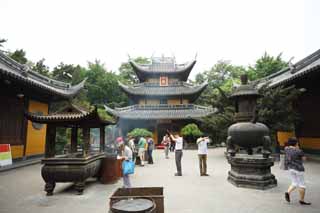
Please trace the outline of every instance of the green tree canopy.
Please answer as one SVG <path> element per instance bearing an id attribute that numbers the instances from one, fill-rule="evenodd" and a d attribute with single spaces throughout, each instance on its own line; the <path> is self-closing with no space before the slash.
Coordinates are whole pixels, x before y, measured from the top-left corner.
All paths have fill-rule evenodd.
<path id="1" fill-rule="evenodd" d="M 271 56 L 265 52 L 263 56 L 257 60 L 255 64 L 253 66 L 249 66 L 248 71 L 248 75 L 250 80 L 255 80 L 260 79 L 264 77 L 268 76 L 288 66 L 288 62 L 285 62 L 282 58 L 282 53 L 281 53 L 275 57 Z"/>
<path id="2" fill-rule="evenodd" d="M 18 63 L 25 64 L 29 61 L 28 60 L 26 57 L 26 52 L 22 49 L 18 49 L 20 50 L 16 50 L 12 53 L 9 53 L 9 57 L 18 62 Z"/>
<path id="3" fill-rule="evenodd" d="M 37 62 L 36 63 L 36 64 L 32 66 L 32 70 L 37 72 L 45 76 L 50 76 L 50 72 L 49 67 L 44 64 L 45 59 L 43 58 Z"/>
<path id="4" fill-rule="evenodd" d="M 133 137 L 151 137 L 153 136 L 152 132 L 148 131 L 147 129 L 141 128 L 136 128 L 134 129 L 127 134 L 128 136 Z"/>
<path id="5" fill-rule="evenodd" d="M 128 84 L 132 84 L 139 83 L 139 80 L 136 75 L 132 67 L 129 62 L 129 61 L 133 59 L 131 59 L 130 59 L 126 62 L 122 63 L 120 67 L 119 68 L 120 77 L 124 82 Z M 132 60 L 137 63 L 143 64 L 147 64 L 151 62 L 150 61 L 148 58 L 142 57 L 137 57 Z"/>

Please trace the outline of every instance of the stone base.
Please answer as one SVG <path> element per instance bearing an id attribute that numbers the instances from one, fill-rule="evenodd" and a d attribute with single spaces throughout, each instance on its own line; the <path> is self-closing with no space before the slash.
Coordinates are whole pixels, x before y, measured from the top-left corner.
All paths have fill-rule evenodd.
<path id="1" fill-rule="evenodd" d="M 274 164 L 274 161 L 272 157 L 267 158 L 263 158 L 262 155 L 257 155 L 237 154 L 233 157 L 231 156 L 227 156 L 228 161 L 231 166 L 231 170 L 228 174 L 228 181 L 234 185 L 238 187 L 258 189 L 263 190 L 271 188 L 277 186 L 277 181 L 275 177 L 271 172 L 271 168 Z"/>

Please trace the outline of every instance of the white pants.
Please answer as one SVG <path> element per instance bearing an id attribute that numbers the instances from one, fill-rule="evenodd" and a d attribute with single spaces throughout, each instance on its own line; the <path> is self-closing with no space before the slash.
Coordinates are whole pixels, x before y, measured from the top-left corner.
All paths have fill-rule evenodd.
<path id="1" fill-rule="evenodd" d="M 304 178 L 304 172 L 296 171 L 298 170 L 289 169 L 290 176 L 292 183 L 291 185 L 295 187 L 304 188 L 306 188 Z"/>
<path id="2" fill-rule="evenodd" d="M 143 148 L 139 148 L 138 153 L 139 156 L 141 161 L 141 165 L 144 165 L 144 161 L 145 157 L 144 158 L 145 154 L 145 149 Z"/>

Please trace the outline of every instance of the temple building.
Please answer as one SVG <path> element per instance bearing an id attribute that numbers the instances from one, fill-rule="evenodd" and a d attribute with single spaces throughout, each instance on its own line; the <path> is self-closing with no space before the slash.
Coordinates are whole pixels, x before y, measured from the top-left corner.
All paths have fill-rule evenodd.
<path id="1" fill-rule="evenodd" d="M 26 158 L 44 154 L 46 134 L 46 125 L 29 121 L 25 118 L 24 113 L 25 111 L 32 112 L 38 115 L 47 115 L 50 110 L 50 105 L 52 102 L 71 99 L 73 97 L 83 88 L 85 81 L 73 86 L 69 84 L 54 80 L 46 77 L 29 69 L 28 66 L 19 64 L 0 51 L 0 112 L 0 144 L 10 144 L 12 157 L 14 159 L 24 159 Z"/>
<path id="2" fill-rule="evenodd" d="M 123 135 L 135 128 L 145 128 L 153 132 L 155 143 L 160 142 L 167 129 L 175 132 L 179 132 L 183 126 L 195 120 L 213 113 L 213 109 L 208 107 L 192 104 L 200 95 L 207 85 L 207 83 L 200 85 L 193 85 L 186 82 L 190 73 L 196 62 L 195 60 L 189 63 L 183 64 L 177 64 L 174 58 L 170 57 L 161 57 L 159 58 L 151 58 L 151 64 L 138 64 L 131 60 L 130 63 L 138 78 L 140 83 L 133 85 L 125 85 L 119 82 L 121 88 L 128 96 L 130 100 L 130 106 L 122 108 L 113 109 L 106 107 L 107 111 L 119 117 L 119 124 Z"/>
<path id="3" fill-rule="evenodd" d="M 320 87 L 319 83 L 320 79 L 320 49 L 310 55 L 280 71 L 267 77 L 264 82 L 271 88 L 282 86 L 286 87 L 294 84 L 296 88 L 305 90 L 294 105 L 299 113 L 300 121 L 295 126 L 295 132 L 278 132 L 278 140 L 282 147 L 289 137 L 296 136 L 299 140 L 300 146 L 307 152 L 320 154 L 320 124 L 319 126 L 320 115 L 319 111 L 320 107 Z"/>

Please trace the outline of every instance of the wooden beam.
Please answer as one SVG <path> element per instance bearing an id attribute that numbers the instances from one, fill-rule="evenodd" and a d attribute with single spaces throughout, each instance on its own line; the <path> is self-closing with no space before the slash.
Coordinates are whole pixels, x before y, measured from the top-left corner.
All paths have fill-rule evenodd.
<path id="1" fill-rule="evenodd" d="M 77 152 L 77 148 L 78 140 L 77 141 L 78 133 L 78 129 L 77 127 L 73 127 L 71 133 L 71 148 L 70 152 L 73 153 Z"/>
<path id="2" fill-rule="evenodd" d="M 55 148 L 56 130 L 56 126 L 51 125 L 47 125 L 46 136 L 45 153 L 45 157 L 47 158 L 54 157 L 55 155 Z"/>
<path id="3" fill-rule="evenodd" d="M 85 157 L 87 156 L 89 152 L 90 138 L 90 128 L 86 127 L 84 127 L 83 130 L 83 156 Z"/>
<path id="4" fill-rule="evenodd" d="M 105 148 L 105 126 L 101 126 L 100 129 L 100 152 L 104 152 Z"/>

